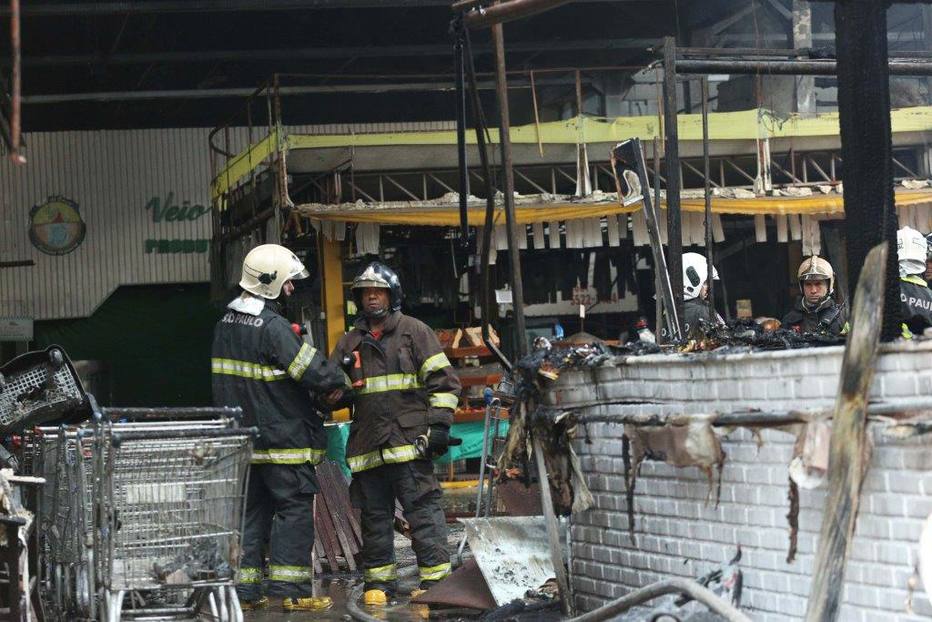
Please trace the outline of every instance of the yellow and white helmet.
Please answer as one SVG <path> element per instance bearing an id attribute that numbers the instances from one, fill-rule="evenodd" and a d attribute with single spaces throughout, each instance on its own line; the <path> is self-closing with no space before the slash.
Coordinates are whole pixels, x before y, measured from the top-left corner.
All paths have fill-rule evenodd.
<path id="1" fill-rule="evenodd" d="M 298 257 L 291 250 L 276 244 L 265 244 L 253 248 L 246 256 L 243 262 L 241 279 L 239 285 L 244 290 L 258 296 L 268 299 L 275 299 L 279 297 L 284 283 L 288 281 L 307 278 L 310 274 Z"/>
<path id="2" fill-rule="evenodd" d="M 803 293 L 803 282 L 808 281 L 813 281 L 824 280 L 828 281 L 828 287 L 826 296 L 831 296 L 834 290 L 834 270 L 830 263 L 825 259 L 814 255 L 807 258 L 801 263 L 798 269 L 797 276 L 799 283 L 800 292 Z"/>

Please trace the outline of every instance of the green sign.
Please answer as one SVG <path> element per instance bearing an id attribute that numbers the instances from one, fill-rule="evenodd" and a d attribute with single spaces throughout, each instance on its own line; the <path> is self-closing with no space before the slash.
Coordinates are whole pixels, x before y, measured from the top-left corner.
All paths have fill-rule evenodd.
<path id="1" fill-rule="evenodd" d="M 186 200 L 179 205 L 173 203 L 174 196 L 172 192 L 168 192 L 163 202 L 158 196 L 150 198 L 146 204 L 145 209 L 151 211 L 152 219 L 153 223 L 171 222 L 195 221 L 210 212 L 210 208 L 199 204 L 192 204 Z"/>
<path id="2" fill-rule="evenodd" d="M 150 198 L 145 205 L 145 209 L 150 212 L 153 223 L 169 223 L 192 222 L 198 220 L 210 212 L 210 208 L 199 204 L 193 204 L 185 199 L 180 205 L 174 202 L 174 192 L 168 192 L 164 199 L 157 196 Z M 145 240 L 145 254 L 199 254 L 206 253 L 209 248 L 209 239 L 150 238 Z"/>

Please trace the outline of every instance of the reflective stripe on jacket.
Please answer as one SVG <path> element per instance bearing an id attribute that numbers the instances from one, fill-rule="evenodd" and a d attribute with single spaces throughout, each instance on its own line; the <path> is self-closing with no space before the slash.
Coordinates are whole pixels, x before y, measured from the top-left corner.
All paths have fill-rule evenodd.
<path id="1" fill-rule="evenodd" d="M 262 305 L 248 305 L 259 314 L 243 312 L 242 297 L 232 303 L 215 327 L 211 362 L 213 401 L 216 406 L 242 406 L 244 426 L 258 426 L 260 435 L 255 444 L 252 463 L 261 464 L 282 464 L 319 463 L 325 455 L 326 439 L 322 421 L 315 408 L 311 393 L 325 393 L 337 388 L 347 388 L 348 381 L 341 368 L 330 363 L 323 354 L 299 338 L 280 314 L 276 303 L 267 301 Z"/>
<path id="2" fill-rule="evenodd" d="M 925 328 L 932 326 L 932 292 L 924 279 L 916 274 L 900 278 L 900 290 L 901 306 L 903 317 L 903 324 L 906 329 L 903 334 L 905 338 L 912 338 L 913 334 L 922 335 Z"/>
<path id="3" fill-rule="evenodd" d="M 339 362 L 350 352 L 359 351 L 365 385 L 355 391 L 353 402 L 353 419 L 346 451 L 348 465 L 354 473 L 386 464 L 411 461 L 420 458 L 413 443 L 419 435 L 426 434 L 429 424 L 451 425 L 454 411 L 457 406 L 461 389 L 460 382 L 433 331 L 421 321 L 395 311 L 384 322 L 380 339 L 376 340 L 369 331 L 367 321 L 363 318 L 357 321 L 353 329 L 342 337 L 331 355 L 331 362 Z"/>

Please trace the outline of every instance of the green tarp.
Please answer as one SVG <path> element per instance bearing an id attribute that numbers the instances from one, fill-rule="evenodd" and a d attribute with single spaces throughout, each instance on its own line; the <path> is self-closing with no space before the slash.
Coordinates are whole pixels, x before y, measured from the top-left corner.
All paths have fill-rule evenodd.
<path id="1" fill-rule="evenodd" d="M 483 422 L 472 422 L 468 423 L 453 424 L 450 436 L 462 439 L 462 445 L 452 446 L 444 456 L 437 458 L 434 462 L 438 464 L 447 464 L 451 462 L 471 458 L 480 458 L 482 449 Z M 348 477 L 350 472 L 345 462 L 345 448 L 349 433 L 349 423 L 328 424 L 328 458 L 337 462 Z M 500 422 L 499 436 L 505 436 L 508 429 L 508 421 Z"/>

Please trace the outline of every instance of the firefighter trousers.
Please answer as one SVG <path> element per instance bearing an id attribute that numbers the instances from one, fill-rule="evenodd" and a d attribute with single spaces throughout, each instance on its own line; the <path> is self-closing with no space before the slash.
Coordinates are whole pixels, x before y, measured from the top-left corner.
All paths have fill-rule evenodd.
<path id="1" fill-rule="evenodd" d="M 445 517 L 440 504 L 441 491 L 429 460 L 416 460 L 402 463 L 384 465 L 353 474 L 351 496 L 354 506 L 361 509 L 361 523 L 363 544 L 361 554 L 366 586 L 395 590 L 397 576 L 394 552 L 394 514 L 396 498 L 400 501 L 405 519 L 409 522 L 412 547 L 416 555 L 421 581 L 437 581 L 450 574 L 451 568 L 447 542 L 447 529 Z"/>
<path id="2" fill-rule="evenodd" d="M 237 592 L 241 600 L 256 600 L 264 594 L 283 597 L 311 596 L 312 565 L 311 556 L 314 540 L 313 498 L 318 489 L 313 464 L 271 464 L 251 465 L 247 492 L 242 560 Z M 264 563 L 266 543 L 268 543 L 268 568 Z"/>

